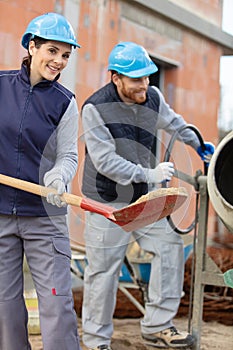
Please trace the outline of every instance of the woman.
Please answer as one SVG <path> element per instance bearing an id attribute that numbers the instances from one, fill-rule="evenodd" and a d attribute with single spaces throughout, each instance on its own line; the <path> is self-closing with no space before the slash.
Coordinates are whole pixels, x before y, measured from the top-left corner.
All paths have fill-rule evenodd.
<path id="1" fill-rule="evenodd" d="M 67 209 L 60 197 L 75 174 L 77 167 L 77 122 L 78 112 L 74 94 L 57 82 L 62 70 L 66 67 L 73 48 L 79 47 L 70 24 L 63 16 L 53 13 L 48 13 L 31 20 L 22 39 L 22 46 L 28 50 L 28 56 L 24 58 L 20 70 L 0 71 L 0 119 L 0 173 L 57 189 L 58 195 L 48 194 L 47 201 L 38 196 L 0 184 L 0 349 L 15 350 L 31 350 L 27 332 L 27 313 L 23 296 L 23 258 L 25 254 L 33 279 L 38 296 L 41 330 L 44 350 L 80 350 L 76 315 L 73 308 L 70 269 L 70 261 L 71 255 L 66 218 Z"/>

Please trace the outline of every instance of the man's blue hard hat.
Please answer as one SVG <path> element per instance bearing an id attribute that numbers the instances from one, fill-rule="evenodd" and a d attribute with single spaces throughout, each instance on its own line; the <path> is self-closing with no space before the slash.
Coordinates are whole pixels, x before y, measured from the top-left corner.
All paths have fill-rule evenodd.
<path id="1" fill-rule="evenodd" d="M 121 42 L 114 47 L 109 56 L 108 65 L 108 70 L 113 70 L 123 75 L 127 76 L 131 78 L 137 78 L 145 76 L 149 76 L 150 74 L 155 73 L 158 69 L 154 62 L 150 58 L 146 50 L 141 46 L 135 43 L 131 42 Z"/>
<path id="2" fill-rule="evenodd" d="M 76 40 L 73 29 L 70 23 L 66 19 L 65 17 L 59 14 L 55 13 L 47 13 L 33 19 L 29 24 L 22 38 L 22 46 L 26 49 L 28 49 L 29 41 L 35 36 L 45 39 L 55 41 L 63 42 L 71 45 L 75 47 L 80 47 Z"/>

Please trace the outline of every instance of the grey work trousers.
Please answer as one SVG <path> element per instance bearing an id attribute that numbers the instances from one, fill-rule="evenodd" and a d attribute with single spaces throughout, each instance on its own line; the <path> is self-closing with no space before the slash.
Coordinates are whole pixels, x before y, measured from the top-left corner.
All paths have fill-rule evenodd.
<path id="1" fill-rule="evenodd" d="M 44 350 L 80 350 L 79 339 L 77 328 L 77 318 L 73 306 L 73 302 L 71 284 L 70 265 L 71 253 L 69 242 L 69 238 L 65 216 L 45 217 L 24 217 L 0 215 L 0 350 L 30 350 L 31 348 L 28 338 L 27 325 L 28 317 L 23 296 L 23 257 L 25 253 L 35 286 L 38 298 L 41 331 Z"/>
<path id="2" fill-rule="evenodd" d="M 112 319 L 115 307 L 119 276 L 126 251 L 129 243 L 136 240 L 140 247 L 147 252 L 152 253 L 153 257 L 151 263 L 151 271 L 148 289 L 149 295 L 149 301 L 146 305 L 146 312 L 144 317 L 141 322 L 141 328 L 142 332 L 150 334 L 167 328 L 173 325 L 172 321 L 176 314 L 179 306 L 183 288 L 184 266 L 183 241 L 181 237 L 172 230 L 166 219 L 163 219 L 151 225 L 130 233 L 124 231 L 118 226 L 102 216 L 92 213 L 86 213 L 86 218 L 85 241 L 88 264 L 85 270 L 84 281 L 84 297 L 82 314 L 83 332 L 83 342 L 88 347 L 94 347 L 103 344 L 110 344 L 113 331 L 113 324 Z"/>

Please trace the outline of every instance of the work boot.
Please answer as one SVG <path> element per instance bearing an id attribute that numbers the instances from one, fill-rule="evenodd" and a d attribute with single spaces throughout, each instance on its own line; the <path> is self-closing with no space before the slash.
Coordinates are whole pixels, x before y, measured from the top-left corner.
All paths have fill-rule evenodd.
<path id="1" fill-rule="evenodd" d="M 89 350 L 112 350 L 110 346 L 108 345 L 100 345 L 94 348 L 90 348 Z"/>
<path id="2" fill-rule="evenodd" d="M 160 348 L 186 348 L 190 347 L 194 344 L 194 340 L 195 341 L 193 336 L 186 332 L 182 332 L 178 331 L 174 326 L 169 328 L 168 328 L 157 333 L 149 334 L 142 333 L 142 337 L 146 342 L 149 345 Z"/>

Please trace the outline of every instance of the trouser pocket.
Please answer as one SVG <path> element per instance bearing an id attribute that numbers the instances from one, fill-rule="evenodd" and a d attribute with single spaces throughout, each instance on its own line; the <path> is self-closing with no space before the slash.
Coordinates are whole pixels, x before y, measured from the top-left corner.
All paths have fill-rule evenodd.
<path id="1" fill-rule="evenodd" d="M 161 247 L 161 269 L 160 273 L 161 279 L 161 296 L 171 298 L 180 298 L 182 293 L 183 285 L 184 264 L 183 259 L 183 246 L 180 244 L 170 244 L 164 241 Z"/>
<path id="2" fill-rule="evenodd" d="M 71 255 L 71 251 L 69 241 L 69 239 L 64 237 L 53 237 L 54 257 L 54 266 L 53 270 L 54 288 L 54 294 L 58 295 L 67 296 L 71 295 L 71 278 L 70 269 Z"/>

